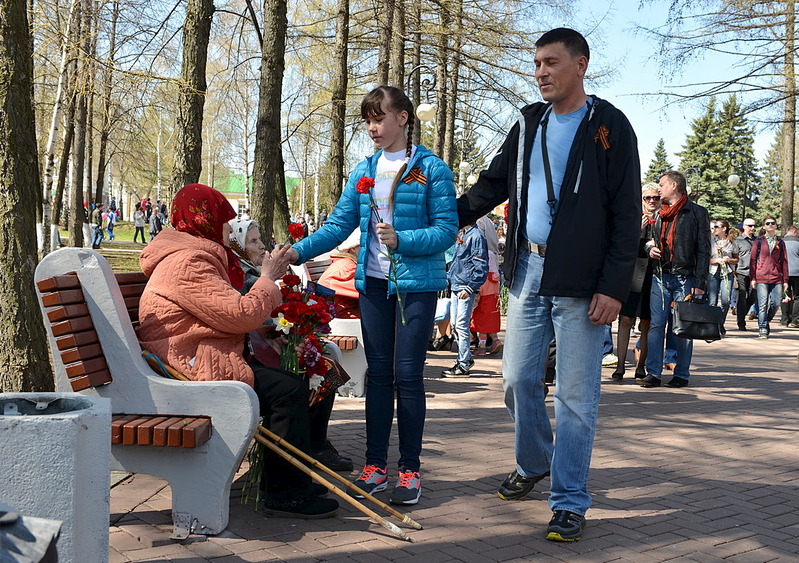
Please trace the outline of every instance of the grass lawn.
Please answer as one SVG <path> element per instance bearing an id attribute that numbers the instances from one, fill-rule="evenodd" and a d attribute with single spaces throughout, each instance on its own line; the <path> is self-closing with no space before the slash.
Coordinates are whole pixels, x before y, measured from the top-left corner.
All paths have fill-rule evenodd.
<path id="1" fill-rule="evenodd" d="M 141 271 L 139 264 L 139 256 L 141 249 L 145 246 L 138 243 L 133 243 L 133 237 L 135 229 L 131 222 L 118 222 L 114 230 L 115 237 L 115 241 L 109 241 L 107 230 L 99 251 L 108 261 L 115 272 L 134 272 Z M 62 241 L 66 242 L 68 235 L 67 231 L 61 230 Z M 146 240 L 149 240 L 149 234 L 145 232 Z"/>

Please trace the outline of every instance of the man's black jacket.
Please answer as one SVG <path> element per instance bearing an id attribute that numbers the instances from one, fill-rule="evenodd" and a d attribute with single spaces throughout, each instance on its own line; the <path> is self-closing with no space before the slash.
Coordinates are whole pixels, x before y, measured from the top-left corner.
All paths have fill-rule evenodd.
<path id="1" fill-rule="evenodd" d="M 592 105 L 575 134 L 560 192 L 560 201 L 548 239 L 540 295 L 589 298 L 599 292 L 625 302 L 629 291 L 640 237 L 641 209 L 640 166 L 635 133 L 623 113 L 604 100 L 594 97 Z M 546 190 L 546 185 L 528 187 L 530 155 L 540 120 L 550 105 L 539 102 L 525 107 L 497 154 L 472 188 L 457 201 L 460 225 L 470 224 L 504 201 L 509 201 L 507 242 L 504 257 L 506 285 L 512 286 L 519 247 L 524 244 L 523 226 L 526 221 L 527 191 L 531 189 Z"/>
<path id="2" fill-rule="evenodd" d="M 679 212 L 676 221 L 676 225 L 671 228 L 676 228 L 674 243 L 674 247 L 671 251 L 671 258 L 670 273 L 692 278 L 692 287 L 704 290 L 709 272 L 711 240 L 709 229 L 709 215 L 705 208 L 689 200 Z M 654 241 L 656 245 L 660 246 L 661 219 L 658 211 L 654 228 Z"/>

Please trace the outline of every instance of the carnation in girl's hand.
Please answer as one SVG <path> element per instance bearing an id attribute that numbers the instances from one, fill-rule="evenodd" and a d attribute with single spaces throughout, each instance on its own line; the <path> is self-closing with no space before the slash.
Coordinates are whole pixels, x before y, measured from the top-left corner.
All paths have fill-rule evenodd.
<path id="1" fill-rule="evenodd" d="M 359 179 L 356 184 L 356 192 L 364 194 L 369 193 L 371 189 L 375 186 L 375 180 L 372 178 L 364 176 Z"/>

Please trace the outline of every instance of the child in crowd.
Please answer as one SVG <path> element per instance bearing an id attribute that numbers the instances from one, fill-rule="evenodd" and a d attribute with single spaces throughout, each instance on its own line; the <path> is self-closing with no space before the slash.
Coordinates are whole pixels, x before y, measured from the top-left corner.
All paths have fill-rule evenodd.
<path id="1" fill-rule="evenodd" d="M 447 275 L 452 292 L 450 312 L 452 323 L 458 345 L 458 358 L 453 367 L 442 372 L 443 377 L 469 377 L 470 369 L 474 363 L 469 346 L 470 342 L 470 333 L 469 329 L 473 305 L 480 288 L 486 281 L 489 269 L 488 260 L 488 249 L 485 235 L 474 223 L 461 228 L 456 246 L 454 258 Z"/>
<path id="2" fill-rule="evenodd" d="M 388 487 L 388 447 L 394 415 L 395 389 L 400 453 L 398 479 L 389 499 L 394 504 L 416 504 L 421 494 L 420 459 L 426 408 L 423 375 L 428 338 L 434 317 L 437 293 L 447 287 L 444 252 L 455 241 L 458 224 L 453 176 L 448 166 L 424 146 L 413 146 L 414 107 L 404 92 L 395 87 L 381 86 L 368 93 L 361 103 L 361 113 L 369 135 L 380 150 L 357 165 L 350 177 L 334 210 L 320 229 L 293 246 L 291 260 L 300 264 L 339 245 L 356 228 L 360 227 L 360 250 L 354 283 L 359 292 L 361 320 L 368 370 L 366 393 L 366 463 L 355 484 L 362 490 L 373 494 Z"/>

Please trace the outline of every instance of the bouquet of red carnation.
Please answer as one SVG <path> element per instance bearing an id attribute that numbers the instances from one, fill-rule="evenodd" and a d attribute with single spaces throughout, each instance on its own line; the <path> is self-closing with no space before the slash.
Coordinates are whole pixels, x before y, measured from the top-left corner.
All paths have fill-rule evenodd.
<path id="1" fill-rule="evenodd" d="M 287 275 L 282 278 L 283 285 L 281 291 L 284 301 L 272 311 L 271 315 L 276 331 L 285 335 L 288 341 L 281 354 L 281 368 L 295 373 L 306 374 L 310 378 L 314 376 L 323 376 L 327 371 L 327 366 L 322 360 L 323 345 L 319 336 L 330 332 L 329 323 L 332 317 L 329 303 L 323 298 L 316 295 L 309 290 L 300 288 L 300 278 L 295 275 Z"/>

